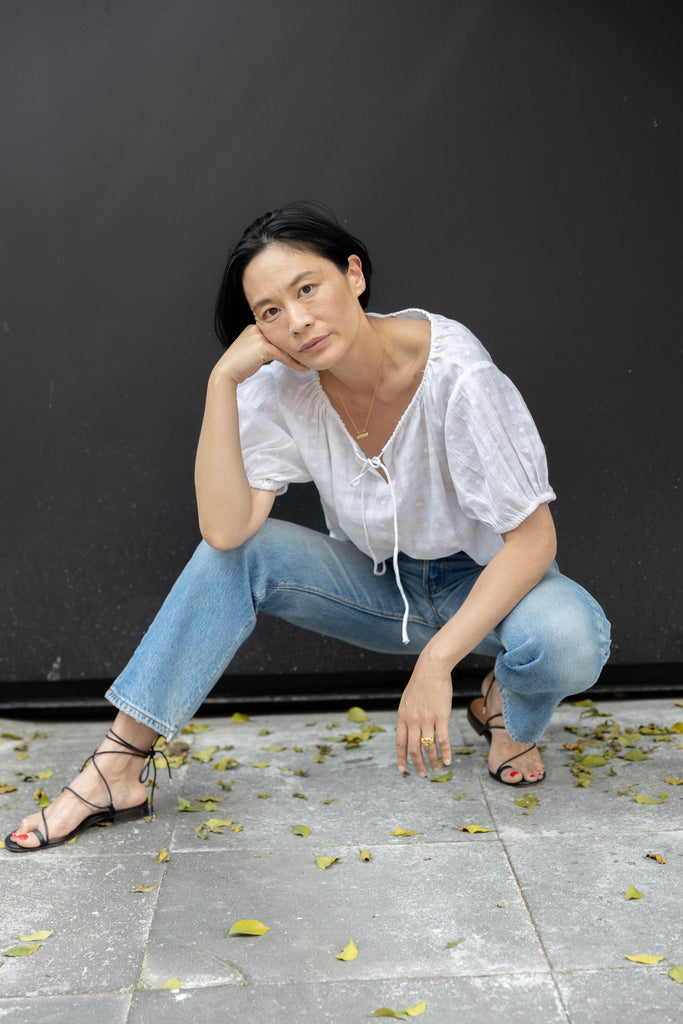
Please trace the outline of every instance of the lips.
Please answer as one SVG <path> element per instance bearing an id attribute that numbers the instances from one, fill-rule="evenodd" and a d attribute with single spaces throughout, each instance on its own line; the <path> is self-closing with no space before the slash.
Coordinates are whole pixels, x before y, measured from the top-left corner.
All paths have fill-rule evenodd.
<path id="1" fill-rule="evenodd" d="M 299 348 L 299 353 L 305 353 L 314 350 L 319 347 L 322 343 L 326 341 L 330 334 L 326 334 L 312 339 Z"/>

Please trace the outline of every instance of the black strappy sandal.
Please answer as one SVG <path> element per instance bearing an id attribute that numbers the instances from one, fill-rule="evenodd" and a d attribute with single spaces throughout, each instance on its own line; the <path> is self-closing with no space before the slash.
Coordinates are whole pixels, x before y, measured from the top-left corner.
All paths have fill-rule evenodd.
<path id="1" fill-rule="evenodd" d="M 485 736 L 490 746 L 491 742 L 491 729 L 505 729 L 504 725 L 496 724 L 491 726 L 492 719 L 502 717 L 502 713 L 496 713 L 485 718 L 479 718 L 475 712 L 475 706 L 481 702 L 481 711 L 483 715 L 487 715 L 486 703 L 490 692 L 495 682 L 495 676 L 494 675 L 483 697 L 476 699 L 469 704 L 467 711 L 467 719 L 472 728 L 480 735 Z M 544 780 L 545 774 L 533 780 L 523 779 L 519 782 L 512 782 L 502 778 L 502 773 L 511 766 L 511 762 L 537 748 L 535 743 L 524 750 L 502 762 L 494 772 L 489 768 L 490 777 L 501 783 L 515 788 L 539 784 Z"/>
<path id="2" fill-rule="evenodd" d="M 44 829 L 44 835 L 38 827 L 32 830 L 39 840 L 39 845 L 30 847 L 20 845 L 13 840 L 11 835 L 5 838 L 5 848 L 11 852 L 31 852 L 57 846 L 68 842 L 85 829 L 94 825 L 108 822 L 117 823 L 133 820 L 153 814 L 153 793 L 156 783 L 157 766 L 154 758 L 158 754 L 165 760 L 170 779 L 172 778 L 170 765 L 164 751 L 158 750 L 153 746 L 147 751 L 141 750 L 123 739 L 111 729 L 105 738 L 123 747 L 132 756 L 144 758 L 145 762 L 140 775 L 140 781 L 146 783 L 152 769 L 152 784 L 150 796 L 136 806 L 119 810 L 114 809 L 111 790 L 107 781 L 95 759 L 105 754 L 120 754 L 119 750 L 96 751 L 83 763 L 82 771 L 91 760 L 108 792 L 109 801 L 108 805 L 98 805 L 86 799 L 70 786 L 63 787 L 62 792 L 66 789 L 83 802 L 96 809 L 95 813 L 89 815 L 74 829 L 66 836 L 52 840 L 49 836 L 49 832 L 44 809 L 41 809 Z"/>

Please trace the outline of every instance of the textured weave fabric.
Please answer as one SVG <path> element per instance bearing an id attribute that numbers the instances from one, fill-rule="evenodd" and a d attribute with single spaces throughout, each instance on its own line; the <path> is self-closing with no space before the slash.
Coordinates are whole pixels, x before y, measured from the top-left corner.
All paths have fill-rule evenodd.
<path id="1" fill-rule="evenodd" d="M 502 545 L 500 534 L 515 528 L 541 504 L 556 497 L 549 485 L 545 451 L 527 407 L 511 381 L 499 371 L 482 345 L 465 326 L 415 308 L 388 315 L 430 320 L 431 347 L 422 382 L 380 455 L 387 479 L 361 451 L 327 398 L 316 371 L 300 373 L 275 362 L 263 367 L 238 388 L 241 439 L 246 473 L 252 487 L 284 493 L 290 483 L 313 481 L 319 492 L 328 528 L 332 537 L 349 540 L 379 564 L 399 550 L 415 559 L 436 559 L 463 550 L 480 565 L 487 564 Z"/>

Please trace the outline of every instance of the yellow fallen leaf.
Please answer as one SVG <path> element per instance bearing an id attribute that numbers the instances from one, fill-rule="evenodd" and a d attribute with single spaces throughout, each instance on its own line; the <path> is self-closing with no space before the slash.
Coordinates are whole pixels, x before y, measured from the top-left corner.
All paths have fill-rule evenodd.
<path id="1" fill-rule="evenodd" d="M 654 854 L 650 853 L 644 856 L 647 859 L 652 859 L 661 864 L 666 864 L 667 860 L 660 854 Z"/>
<path id="2" fill-rule="evenodd" d="M 352 937 L 340 954 L 336 954 L 334 958 L 346 961 L 354 960 L 358 955 L 358 950 L 354 942 Z"/>
<path id="3" fill-rule="evenodd" d="M 5 841 L 4 840 L 0 840 L 0 849 L 5 849 L 6 847 Z"/>
<path id="4" fill-rule="evenodd" d="M 426 1002 L 422 1001 L 414 1006 L 407 1008 L 403 1011 L 396 1011 L 387 1007 L 382 1007 L 369 1014 L 370 1017 L 390 1017 L 395 1019 L 408 1020 L 412 1017 L 418 1016 L 425 1012 L 426 1008 Z"/>
<path id="5" fill-rule="evenodd" d="M 174 978 L 167 981 L 162 985 L 162 989 L 181 989 L 181 982 L 179 978 Z"/>
<path id="6" fill-rule="evenodd" d="M 625 896 L 625 900 L 640 899 L 642 898 L 643 894 L 636 889 L 635 887 L 631 886 L 626 891 Z"/>
<path id="7" fill-rule="evenodd" d="M 270 799 L 272 795 L 271 793 L 267 793 L 263 792 L 265 793 L 259 793 L 257 794 L 258 798 L 263 799 Z"/>
<path id="8" fill-rule="evenodd" d="M 214 754 L 220 749 L 218 745 L 212 745 L 192 754 L 192 759 L 201 763 L 209 763 L 212 759 Z"/>
<path id="9" fill-rule="evenodd" d="M 366 712 L 361 707 L 354 706 L 349 709 L 347 715 L 348 719 L 353 722 L 364 722 L 368 721 Z"/>
<path id="10" fill-rule="evenodd" d="M 659 799 L 640 794 L 636 795 L 634 799 L 637 803 L 652 805 L 661 804 L 665 800 L 669 798 L 667 794 L 659 793 Z"/>
<path id="11" fill-rule="evenodd" d="M 466 826 L 457 826 L 458 830 L 462 831 L 466 831 L 471 834 L 480 833 L 485 833 L 491 831 L 491 830 L 479 824 L 471 824 Z"/>
<path id="12" fill-rule="evenodd" d="M 231 831 L 236 832 L 240 832 L 243 830 L 243 826 L 240 824 L 236 824 L 231 827 Z"/>
<path id="13" fill-rule="evenodd" d="M 12 792 L 17 791 L 17 786 L 12 785 L 7 783 L 0 783 L 0 795 L 4 795 Z"/>
<path id="14" fill-rule="evenodd" d="M 387 834 L 390 835 L 400 837 L 407 837 L 416 835 L 421 833 L 411 830 L 406 830 L 398 826 L 395 830 Z"/>
<path id="15" fill-rule="evenodd" d="M 465 941 L 466 941 L 465 937 L 461 937 L 457 939 L 449 942 L 448 942 L 444 948 L 446 949 L 456 947 Z"/>
<path id="16" fill-rule="evenodd" d="M 35 953 L 40 947 L 40 943 L 32 946 L 21 945 L 13 947 L 7 950 L 3 951 L 2 956 L 16 957 L 29 955 Z"/>
<path id="17" fill-rule="evenodd" d="M 159 853 L 157 857 L 157 863 L 168 862 L 170 861 L 170 856 L 166 848 L 162 848 Z"/>
<path id="18" fill-rule="evenodd" d="M 370 861 L 371 857 L 370 849 L 366 848 L 360 850 L 360 857 L 361 861 L 366 862 Z"/>
<path id="19" fill-rule="evenodd" d="M 201 723 L 191 723 L 181 729 L 181 734 L 196 734 L 202 732 L 211 731 L 212 727 L 207 724 Z"/>
<path id="20" fill-rule="evenodd" d="M 140 885 L 136 888 L 129 891 L 132 893 L 147 893 L 159 888 L 159 885 L 152 885 L 146 886 Z"/>
<path id="21" fill-rule="evenodd" d="M 584 757 L 581 762 L 584 767 L 597 767 L 607 765 L 607 759 L 601 755 L 591 754 Z"/>
<path id="22" fill-rule="evenodd" d="M 661 962 L 665 958 L 666 954 L 660 955 L 651 955 L 647 954 L 633 955 L 633 956 L 624 954 L 625 958 L 635 963 L 650 965 Z"/>
<path id="23" fill-rule="evenodd" d="M 444 783 L 451 780 L 453 778 L 453 774 L 452 770 L 449 770 L 443 774 L 438 776 L 434 776 L 430 777 L 430 782 L 435 783 Z"/>
<path id="24" fill-rule="evenodd" d="M 228 934 L 233 935 L 237 934 L 259 936 L 270 930 L 270 926 L 266 926 L 260 921 L 252 919 L 248 919 L 239 921 L 233 924 Z"/>
<path id="25" fill-rule="evenodd" d="M 269 766 L 270 762 L 266 761 L 264 762 L 254 762 L 250 763 L 250 766 L 254 768 L 264 768 Z"/>
<path id="26" fill-rule="evenodd" d="M 671 732 L 679 734 L 683 732 L 683 722 L 676 722 L 671 728 Z"/>
<path id="27" fill-rule="evenodd" d="M 683 784 L 683 778 L 673 777 L 665 777 L 665 782 L 673 786 L 677 786 Z"/>
<path id="28" fill-rule="evenodd" d="M 668 976 L 678 983 L 683 983 L 683 965 L 673 965 L 673 966 Z"/>
<path id="29" fill-rule="evenodd" d="M 54 774 L 52 770 L 45 771 L 36 773 L 36 778 L 41 779 L 46 779 L 51 778 Z"/>
<path id="30" fill-rule="evenodd" d="M 420 1015 L 425 1012 L 426 1008 L 426 1003 L 424 1000 L 412 1007 L 406 1008 L 405 1012 L 411 1017 Z"/>
<path id="31" fill-rule="evenodd" d="M 248 715 L 238 712 L 234 712 L 231 717 L 231 721 L 234 723 L 239 724 L 249 721 Z"/>
<path id="32" fill-rule="evenodd" d="M 315 861 L 318 868 L 325 870 L 335 863 L 339 861 L 339 857 L 316 856 Z"/>
<path id="33" fill-rule="evenodd" d="M 185 812 L 192 813 L 206 810 L 204 804 L 199 802 L 192 804 L 185 798 L 179 797 L 177 809 L 178 812 Z"/>
<path id="34" fill-rule="evenodd" d="M 302 824 L 298 824 L 292 827 L 292 831 L 294 835 L 297 835 L 305 838 L 309 836 L 311 831 L 309 827 Z"/>
<path id="35" fill-rule="evenodd" d="M 515 799 L 515 804 L 521 807 L 528 808 L 534 808 L 538 803 L 538 799 L 535 793 L 526 793 Z"/>
<path id="36" fill-rule="evenodd" d="M 279 752 L 283 751 L 287 749 L 287 747 L 282 745 L 272 745 L 270 746 L 264 746 L 260 749 L 267 752 Z"/>
<path id="37" fill-rule="evenodd" d="M 53 931 L 42 930 L 29 935 L 23 934 L 19 934 L 19 939 L 23 942 L 41 942 L 43 941 L 53 934 Z"/>

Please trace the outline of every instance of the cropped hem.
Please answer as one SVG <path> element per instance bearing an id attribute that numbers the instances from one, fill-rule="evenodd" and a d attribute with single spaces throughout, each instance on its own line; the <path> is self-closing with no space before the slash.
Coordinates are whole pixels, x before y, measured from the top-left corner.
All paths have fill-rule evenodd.
<path id="1" fill-rule="evenodd" d="M 105 699 L 109 701 L 114 707 L 128 715 L 140 723 L 145 725 L 153 729 L 161 735 L 169 742 L 173 739 L 175 732 L 168 724 L 156 720 L 132 705 L 118 696 L 111 687 L 104 695 Z"/>

